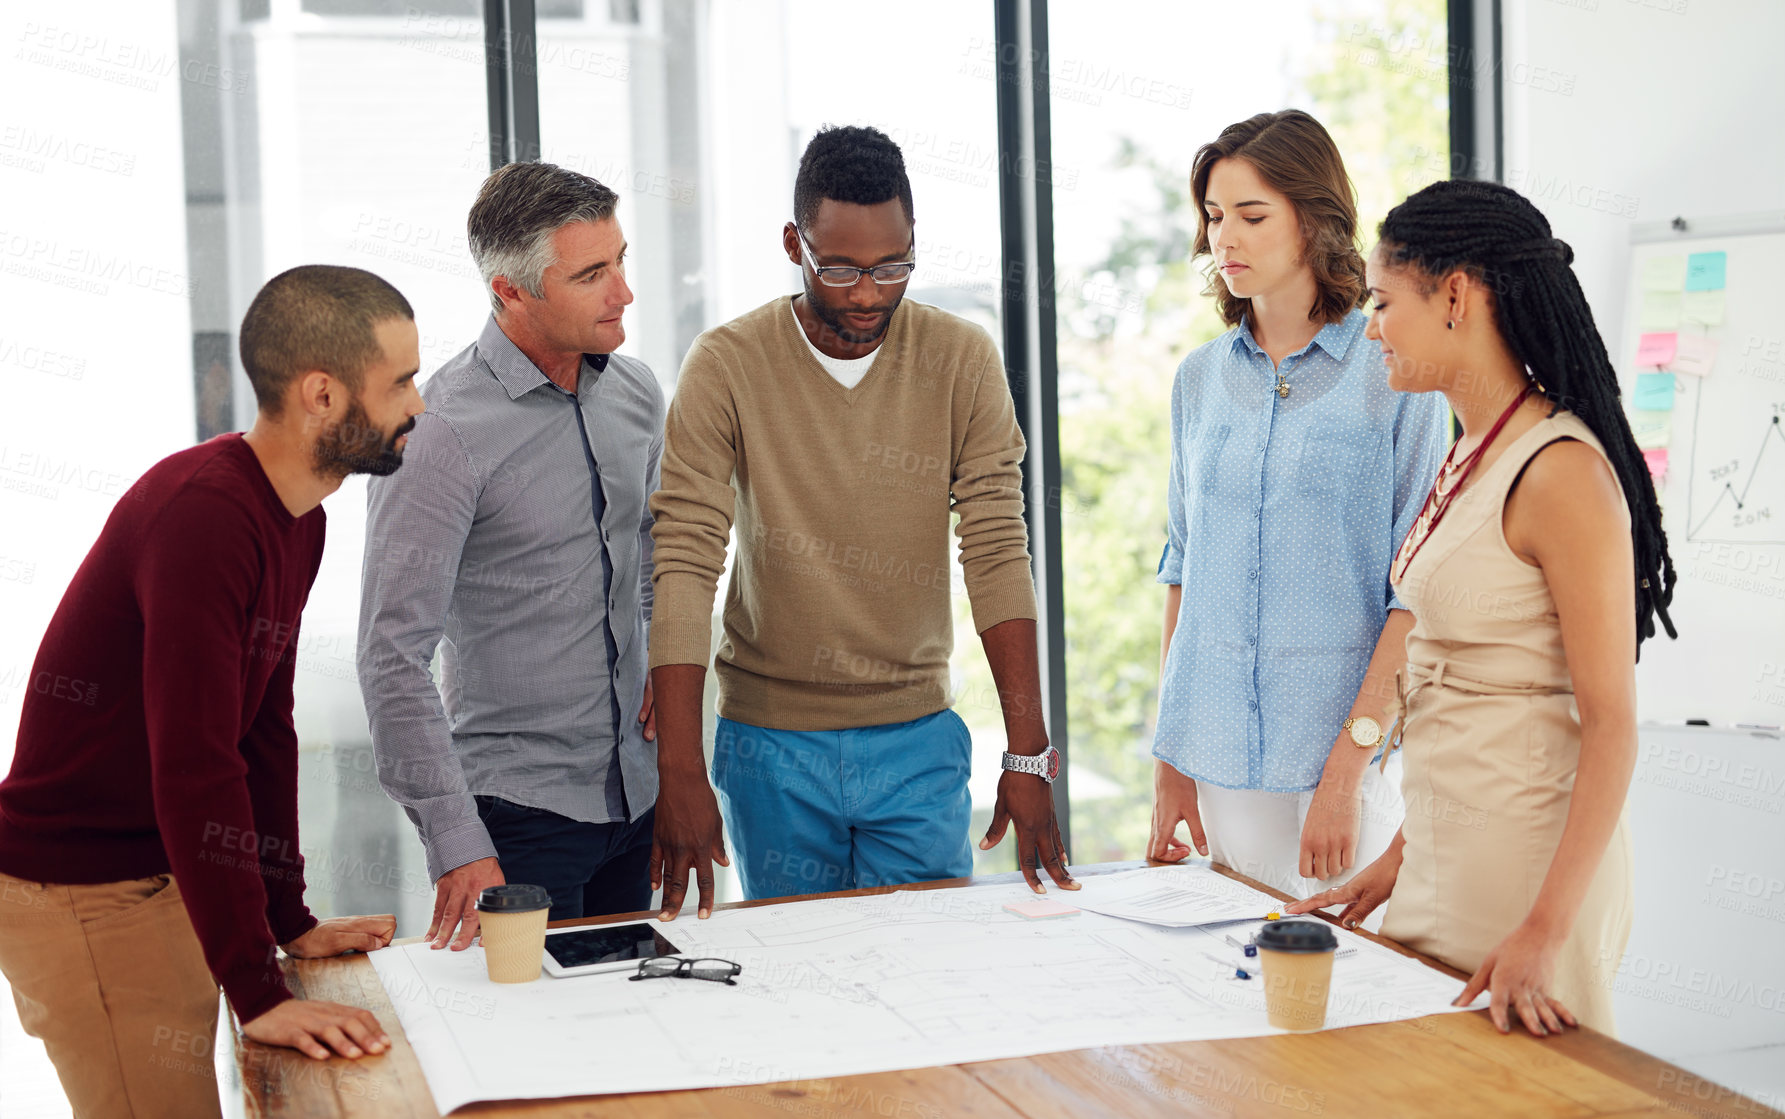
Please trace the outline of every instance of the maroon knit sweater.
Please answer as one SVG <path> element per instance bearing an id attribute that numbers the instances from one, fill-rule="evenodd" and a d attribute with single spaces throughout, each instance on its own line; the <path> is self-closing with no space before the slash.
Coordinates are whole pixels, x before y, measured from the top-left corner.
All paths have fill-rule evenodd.
<path id="1" fill-rule="evenodd" d="M 92 884 L 172 873 L 210 968 L 244 1023 L 289 998 L 273 951 L 316 924 L 303 901 L 303 866 L 297 830 L 297 744 L 292 718 L 297 628 L 324 549 L 325 515 L 320 507 L 297 519 L 285 508 L 247 442 L 232 433 L 170 456 L 153 466 L 120 500 L 60 601 L 34 661 L 11 772 L 0 785 L 0 872 L 44 883 Z"/>

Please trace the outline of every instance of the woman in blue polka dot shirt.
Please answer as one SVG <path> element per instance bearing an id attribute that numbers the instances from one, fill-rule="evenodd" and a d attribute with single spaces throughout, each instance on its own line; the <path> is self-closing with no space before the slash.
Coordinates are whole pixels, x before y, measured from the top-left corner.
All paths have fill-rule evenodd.
<path id="1" fill-rule="evenodd" d="M 1211 292 L 1230 331 L 1191 353 L 1178 370 L 1173 390 L 1168 539 L 1157 576 L 1167 591 L 1150 857 L 1176 862 L 1192 853 L 1176 832 L 1183 823 L 1197 852 L 1298 897 L 1343 882 L 1385 849 L 1402 822 L 1398 759 L 1373 767 L 1412 617 L 1388 585 L 1390 561 L 1416 515 L 1449 443 L 1448 412 L 1438 394 L 1396 394 L 1386 383 L 1378 344 L 1364 337 L 1364 262 L 1358 248 L 1355 194 L 1332 138 L 1311 115 L 1290 109 L 1233 124 L 1195 156 L 1191 183 L 1199 224 L 1193 252 L 1212 257 Z"/>

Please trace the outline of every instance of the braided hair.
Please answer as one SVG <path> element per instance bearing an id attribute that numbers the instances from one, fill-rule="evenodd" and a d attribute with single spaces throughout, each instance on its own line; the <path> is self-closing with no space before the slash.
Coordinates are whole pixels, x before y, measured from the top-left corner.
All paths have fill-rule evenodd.
<path id="1" fill-rule="evenodd" d="M 1492 296 L 1498 332 L 1516 358 L 1534 373 L 1538 391 L 1558 409 L 1566 408 L 1576 414 L 1602 443 L 1631 511 L 1635 563 L 1637 643 L 1654 636 L 1657 616 L 1670 639 L 1678 635 L 1668 613 L 1677 577 L 1669 552 L 1653 482 L 1622 410 L 1616 374 L 1571 265 L 1573 249 L 1552 234 L 1548 221 L 1528 199 L 1501 184 L 1470 180 L 1433 182 L 1391 210 L 1379 228 L 1386 261 L 1413 268 L 1431 282 L 1428 295 L 1440 278 L 1460 270 L 1484 284 Z"/>

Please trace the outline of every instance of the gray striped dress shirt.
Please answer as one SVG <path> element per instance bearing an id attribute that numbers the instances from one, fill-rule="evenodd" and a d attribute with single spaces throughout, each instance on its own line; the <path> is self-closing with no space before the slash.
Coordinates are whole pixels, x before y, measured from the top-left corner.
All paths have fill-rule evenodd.
<path id="1" fill-rule="evenodd" d="M 655 804 L 657 788 L 655 750 L 637 721 L 646 679 L 646 642 L 652 602 L 652 518 L 646 501 L 658 484 L 666 404 L 656 378 L 643 363 L 620 355 L 584 360 L 574 398 L 551 383 L 490 318 L 477 342 L 444 364 L 422 388 L 428 411 L 417 417 L 399 471 L 370 481 L 357 664 L 382 786 L 419 829 L 432 877 L 496 852 L 477 814 L 473 795 L 489 795 L 591 823 L 636 819 Z M 442 671 L 438 688 L 429 668 L 438 647 Z"/>

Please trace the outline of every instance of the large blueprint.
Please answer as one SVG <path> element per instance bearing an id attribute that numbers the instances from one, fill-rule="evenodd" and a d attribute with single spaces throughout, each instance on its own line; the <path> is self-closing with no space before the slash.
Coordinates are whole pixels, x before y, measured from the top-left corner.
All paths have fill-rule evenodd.
<path id="1" fill-rule="evenodd" d="M 1251 894 L 1253 920 L 1176 928 L 1088 912 L 1044 920 L 1018 918 L 1002 906 L 1034 897 L 1023 885 L 916 891 L 718 911 L 707 922 L 685 917 L 664 928 L 686 955 L 719 956 L 744 965 L 736 987 L 679 978 L 631 982 L 623 972 L 504 986 L 488 982 L 480 949 L 435 952 L 422 942 L 371 955 L 442 1113 L 475 1101 L 694 1088 L 821 1078 L 1101 1046 L 1268 1035 L 1261 982 L 1236 978 L 1240 948 L 1276 902 L 1201 867 L 1188 865 L 1082 879 L 1083 892 L 1049 894 L 1072 905 L 1106 894 L 1144 900 L 1171 886 L 1217 910 Z M 1327 1023 L 1329 1028 L 1413 1018 L 1445 1011 L 1463 983 L 1341 930 Z"/>

